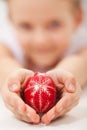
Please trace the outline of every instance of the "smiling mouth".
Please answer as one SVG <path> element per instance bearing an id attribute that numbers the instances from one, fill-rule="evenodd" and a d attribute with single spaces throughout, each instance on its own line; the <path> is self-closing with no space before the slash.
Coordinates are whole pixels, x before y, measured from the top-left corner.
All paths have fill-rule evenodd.
<path id="1" fill-rule="evenodd" d="M 41 54 L 49 54 L 53 52 L 53 50 L 51 49 L 38 49 L 34 52 Z"/>

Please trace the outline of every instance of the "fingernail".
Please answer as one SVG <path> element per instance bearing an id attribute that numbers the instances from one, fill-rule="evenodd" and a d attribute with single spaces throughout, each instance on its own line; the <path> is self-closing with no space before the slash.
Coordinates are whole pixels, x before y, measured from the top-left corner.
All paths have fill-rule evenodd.
<path id="1" fill-rule="evenodd" d="M 74 92 L 75 90 L 75 86 L 71 84 L 70 84 L 68 88 L 70 88 L 68 89 Z"/>
<path id="2" fill-rule="evenodd" d="M 17 84 L 13 84 L 11 87 L 13 91 L 17 89 L 18 87 L 18 85 Z"/>

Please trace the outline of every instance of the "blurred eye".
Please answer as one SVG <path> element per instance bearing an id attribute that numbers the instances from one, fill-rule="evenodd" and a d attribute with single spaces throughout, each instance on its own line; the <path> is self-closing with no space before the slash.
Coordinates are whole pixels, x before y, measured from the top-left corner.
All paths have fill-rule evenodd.
<path id="1" fill-rule="evenodd" d="M 49 23 L 48 26 L 49 29 L 56 29 L 60 27 L 61 27 L 61 22 L 57 21 L 53 21 Z"/>
<path id="2" fill-rule="evenodd" d="M 32 26 L 27 23 L 21 23 L 19 26 L 20 28 L 24 30 L 28 30 L 32 29 Z"/>

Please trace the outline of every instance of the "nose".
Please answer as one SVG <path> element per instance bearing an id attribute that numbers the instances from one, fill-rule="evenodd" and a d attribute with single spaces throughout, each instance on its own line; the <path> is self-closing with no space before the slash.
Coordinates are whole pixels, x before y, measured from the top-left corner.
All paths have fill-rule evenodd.
<path id="1" fill-rule="evenodd" d="M 48 40 L 48 39 L 47 35 L 45 31 L 41 29 L 38 29 L 34 31 L 33 36 L 33 44 L 37 45 L 38 46 L 43 46 L 47 44 Z"/>

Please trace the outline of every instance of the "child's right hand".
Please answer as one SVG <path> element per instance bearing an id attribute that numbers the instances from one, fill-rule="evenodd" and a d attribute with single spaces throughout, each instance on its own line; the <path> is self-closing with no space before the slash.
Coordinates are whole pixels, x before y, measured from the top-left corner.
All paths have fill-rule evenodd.
<path id="1" fill-rule="evenodd" d="M 24 102 L 21 98 L 21 97 L 20 93 L 24 85 L 24 84 L 28 77 L 32 75 L 33 73 L 32 71 L 24 69 L 20 69 L 11 74 L 5 82 L 3 86 L 2 85 L 1 93 L 6 106 L 12 111 L 17 118 L 23 121 L 33 123 L 38 123 L 40 122 L 40 118 L 39 116 L 34 109 L 33 109 L 26 104 Z"/>

